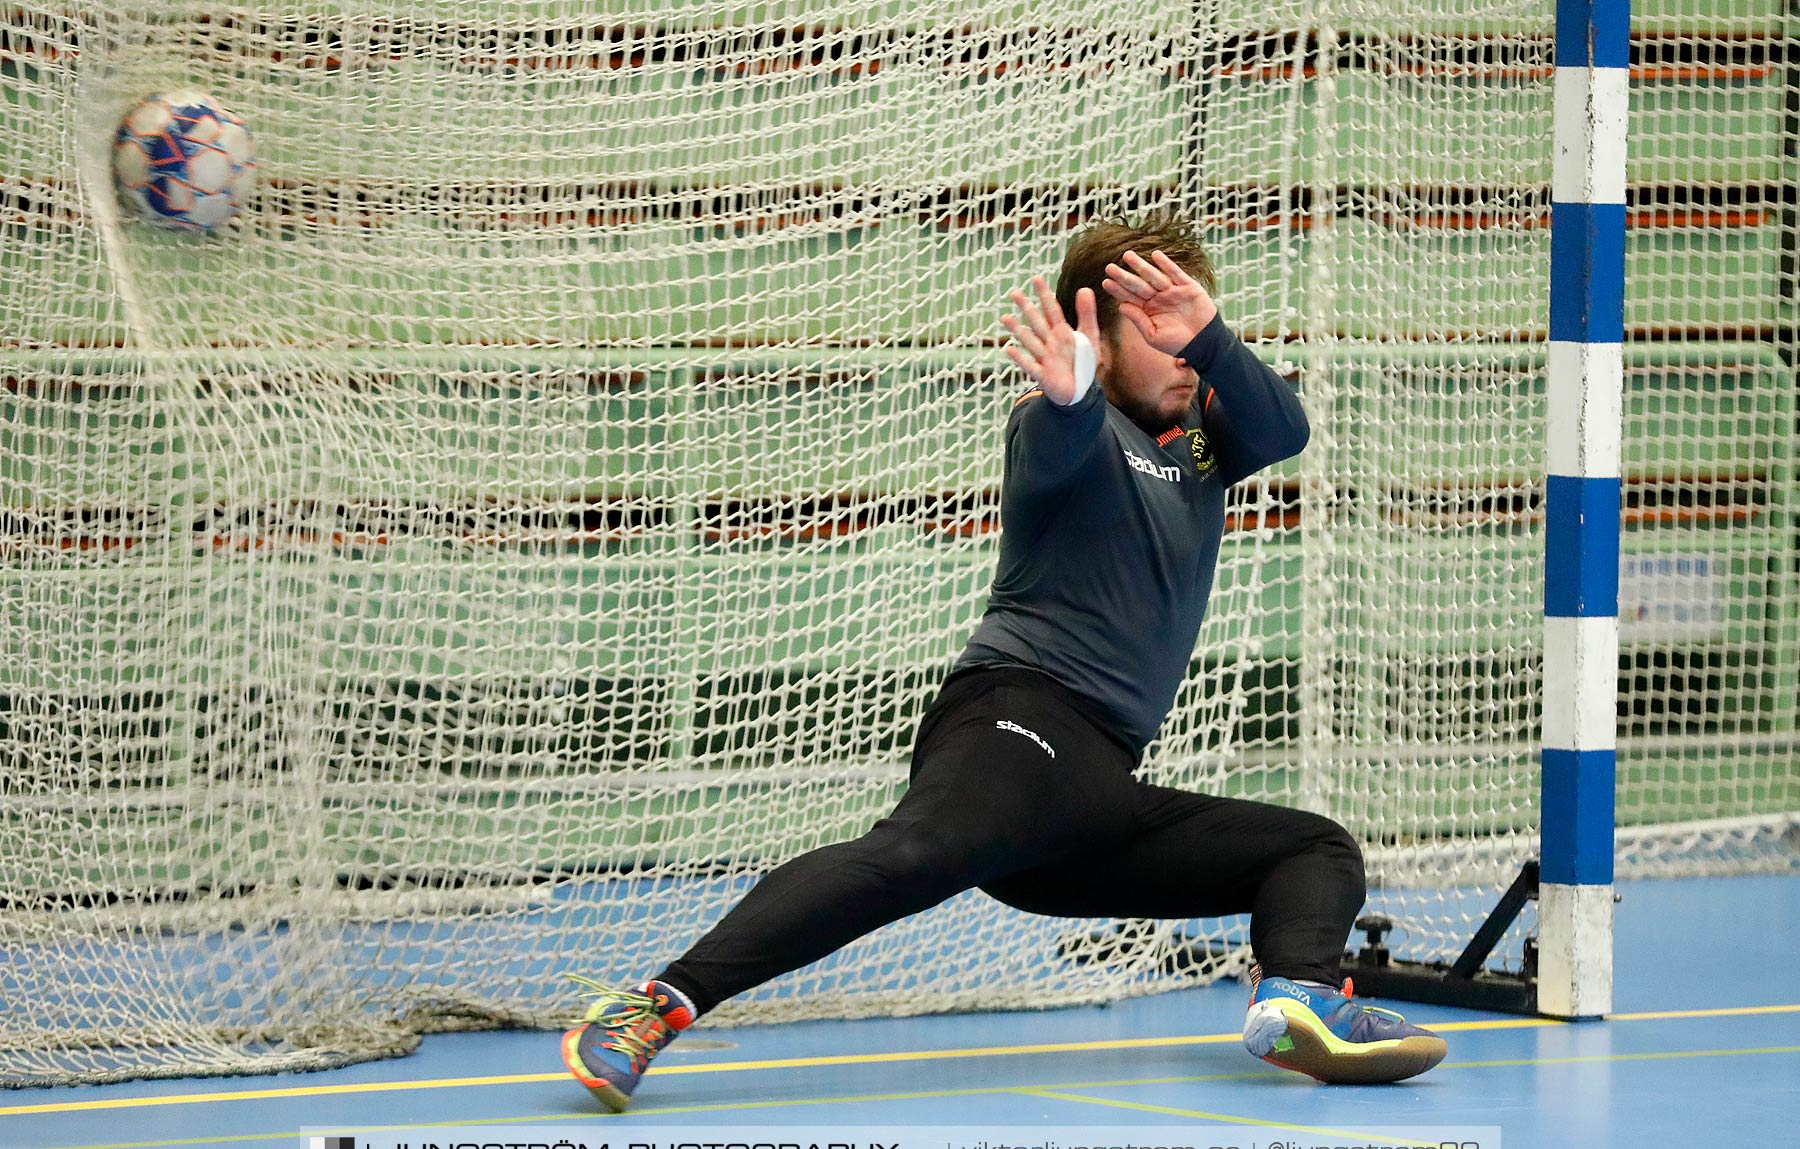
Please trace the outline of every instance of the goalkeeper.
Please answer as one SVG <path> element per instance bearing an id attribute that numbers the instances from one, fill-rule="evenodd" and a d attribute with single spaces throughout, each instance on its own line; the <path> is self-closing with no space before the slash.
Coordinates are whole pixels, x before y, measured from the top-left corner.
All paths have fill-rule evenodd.
<path id="1" fill-rule="evenodd" d="M 829 954 L 874 929 L 976 887 L 1009 905 L 1041 915 L 1188 919 L 1248 912 L 1256 967 L 1244 1039 L 1252 1054 L 1327 1082 L 1391 1082 L 1429 1070 L 1447 1051 L 1438 1036 L 1351 1000 L 1338 963 L 1366 887 L 1358 844 L 1335 822 L 1300 810 L 1143 784 L 1131 772 L 1171 706 L 1202 624 L 1223 529 L 1227 487 L 1303 448 L 1309 429 L 1296 394 L 1228 330 L 1212 298 L 1212 267 L 1184 224 L 1159 216 L 1139 224 L 1097 223 L 1077 235 L 1064 257 L 1055 296 L 1038 276 L 1002 322 L 1014 338 L 1005 352 L 1037 385 L 1015 404 L 1006 427 L 999 564 L 984 617 L 920 722 L 905 797 L 861 838 L 815 850 L 775 868 L 686 953 L 633 992 L 582 979 L 600 999 L 562 1043 L 568 1069 L 612 1110 L 623 1110 L 653 1054 L 717 1003 Z"/>

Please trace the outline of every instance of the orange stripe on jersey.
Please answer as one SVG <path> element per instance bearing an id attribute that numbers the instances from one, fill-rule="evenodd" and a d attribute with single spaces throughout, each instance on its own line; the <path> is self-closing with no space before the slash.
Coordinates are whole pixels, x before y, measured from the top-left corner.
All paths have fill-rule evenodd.
<path id="1" fill-rule="evenodd" d="M 1045 394 L 1042 389 L 1034 389 L 1021 396 L 1014 402 L 1016 406 L 1034 397 Z"/>
<path id="2" fill-rule="evenodd" d="M 1210 389 L 1203 403 L 1203 415 L 1209 410 L 1214 394 L 1214 390 Z"/>

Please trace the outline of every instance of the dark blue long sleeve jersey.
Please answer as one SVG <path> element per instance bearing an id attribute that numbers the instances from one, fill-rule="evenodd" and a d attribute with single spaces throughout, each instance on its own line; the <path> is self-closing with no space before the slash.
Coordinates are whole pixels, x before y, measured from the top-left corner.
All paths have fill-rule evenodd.
<path id="1" fill-rule="evenodd" d="M 1303 449 L 1310 431 L 1294 391 L 1216 317 L 1180 354 L 1202 381 L 1181 423 L 1154 437 L 1107 403 L 1098 382 L 1076 403 L 1061 408 L 1036 391 L 1015 406 L 1007 424 L 999 564 L 984 616 L 953 669 L 1019 665 L 1045 673 L 1093 704 L 1096 717 L 1137 752 L 1156 735 L 1185 673 L 1212 589 L 1228 486 Z"/>

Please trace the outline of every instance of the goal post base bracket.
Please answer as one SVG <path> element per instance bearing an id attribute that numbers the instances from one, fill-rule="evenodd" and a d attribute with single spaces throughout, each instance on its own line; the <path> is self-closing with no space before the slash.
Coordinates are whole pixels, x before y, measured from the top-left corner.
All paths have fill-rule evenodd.
<path id="1" fill-rule="evenodd" d="M 1532 938 L 1526 938 L 1522 972 L 1506 973 L 1483 969 L 1484 963 L 1527 902 L 1538 897 L 1539 863 L 1532 859 L 1522 865 L 1520 872 L 1459 957 L 1452 964 L 1394 960 L 1383 941 L 1397 923 L 1385 915 L 1373 914 L 1357 919 L 1356 926 L 1366 934 L 1362 948 L 1346 956 L 1341 968 L 1346 977 L 1353 978 L 1358 995 L 1497 1012 L 1538 1015 L 1536 946 Z"/>

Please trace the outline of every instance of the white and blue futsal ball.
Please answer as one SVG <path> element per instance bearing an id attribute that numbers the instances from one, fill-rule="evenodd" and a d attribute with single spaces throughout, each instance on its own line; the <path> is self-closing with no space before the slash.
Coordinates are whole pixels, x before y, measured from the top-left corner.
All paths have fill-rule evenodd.
<path id="1" fill-rule="evenodd" d="M 135 216 L 155 225 L 187 231 L 210 232 L 222 227 L 241 210 L 255 184 L 255 144 L 242 119 L 202 92 L 185 90 L 147 95 L 126 112 L 116 132 L 113 154 L 114 182 L 122 201 Z"/>

